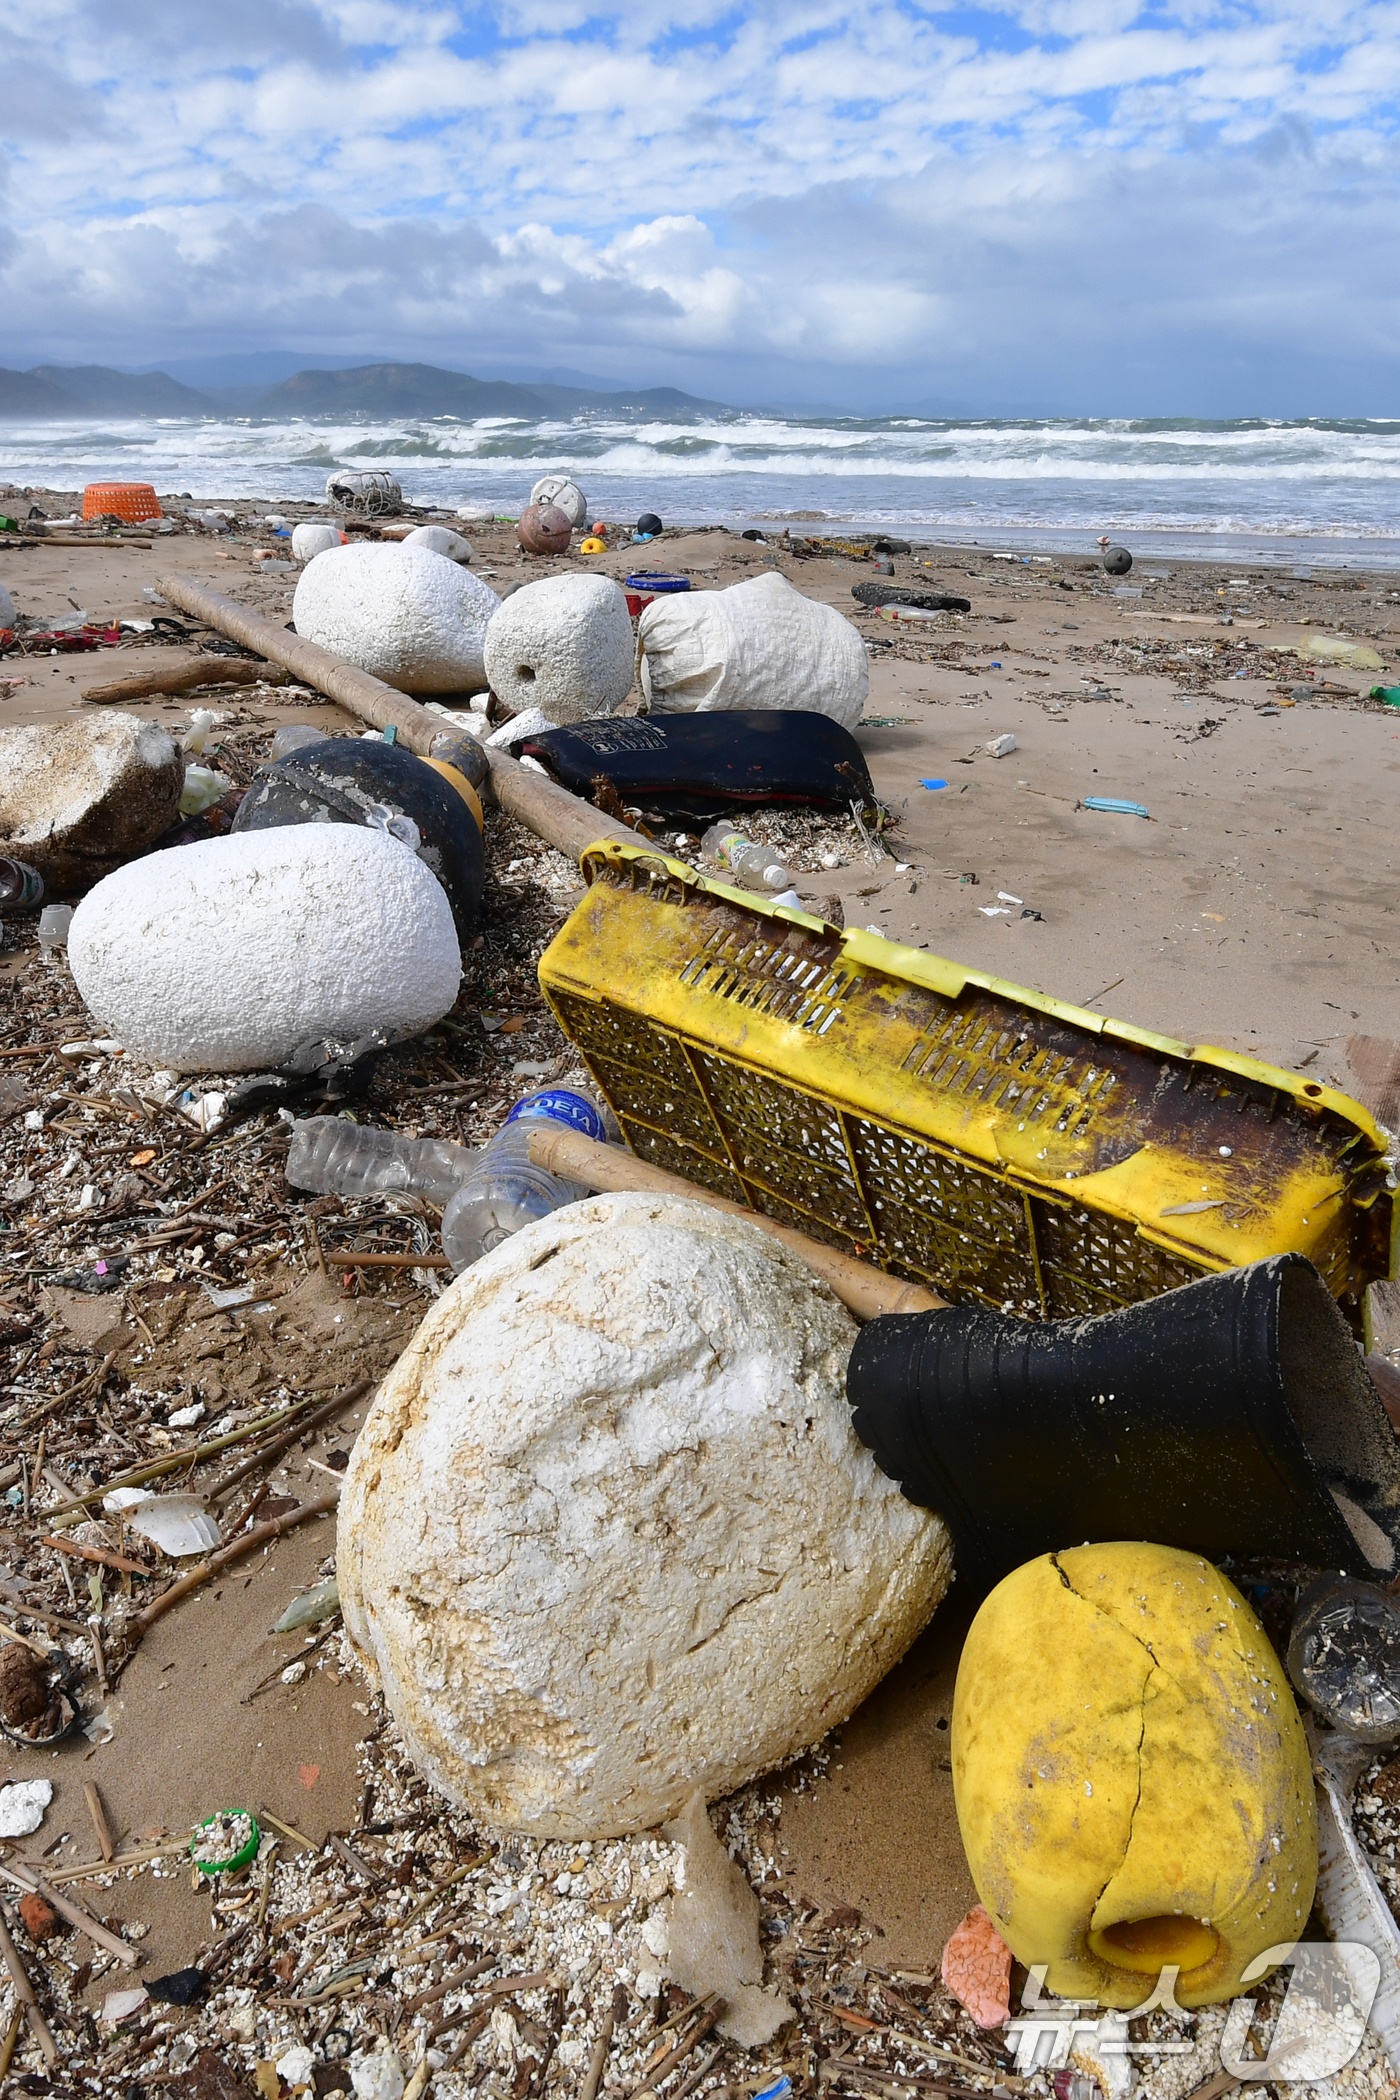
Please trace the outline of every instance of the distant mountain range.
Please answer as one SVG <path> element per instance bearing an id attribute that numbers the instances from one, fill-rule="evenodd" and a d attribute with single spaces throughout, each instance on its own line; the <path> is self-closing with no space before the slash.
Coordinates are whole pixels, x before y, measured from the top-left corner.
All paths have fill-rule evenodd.
<path id="1" fill-rule="evenodd" d="M 521 417 L 573 414 L 590 409 L 644 415 L 736 413 L 726 404 L 701 399 L 669 387 L 607 392 L 579 386 L 488 381 L 426 365 L 385 362 L 344 369 L 305 369 L 270 388 L 246 387 L 195 389 L 160 371 L 134 374 L 98 366 L 41 366 L 22 372 L 0 368 L 0 420 L 114 417 L 222 417 L 234 412 L 284 421 L 295 417 L 353 419 Z"/>

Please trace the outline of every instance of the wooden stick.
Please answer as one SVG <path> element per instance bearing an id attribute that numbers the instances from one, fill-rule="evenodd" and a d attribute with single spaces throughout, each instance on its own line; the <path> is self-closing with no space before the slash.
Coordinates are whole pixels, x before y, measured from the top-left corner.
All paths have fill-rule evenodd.
<path id="1" fill-rule="evenodd" d="M 405 1254 L 370 1251 L 352 1251 L 345 1253 L 332 1251 L 328 1259 L 332 1267 L 451 1268 L 451 1263 L 445 1256 L 428 1254 Z"/>
<path id="2" fill-rule="evenodd" d="M 714 2028 L 728 2011 L 728 2001 L 721 1997 L 714 2002 L 687 2036 L 649 2069 L 640 2086 L 635 2089 L 629 2100 L 641 2100 L 641 2094 L 652 2092 L 670 2073 Z"/>
<path id="3" fill-rule="evenodd" d="M 618 2011 L 617 1994 L 615 1990 L 604 2013 L 590 2061 L 587 2075 L 579 2100 L 596 2100 L 609 2057 Z"/>
<path id="4" fill-rule="evenodd" d="M 266 1823 L 270 1825 L 282 1836 L 286 1837 L 310 1850 L 317 1851 L 321 1849 L 316 1842 L 295 1827 L 281 1820 L 264 1807 L 259 1807 L 256 1819 L 260 1824 Z"/>
<path id="5" fill-rule="evenodd" d="M 547 1171 L 596 1189 L 676 1196 L 693 1199 L 743 1219 L 788 1247 L 811 1267 L 858 1318 L 866 1321 L 885 1314 L 946 1309 L 948 1302 L 925 1288 L 888 1275 L 759 1213 L 643 1161 L 617 1146 L 601 1144 L 540 1118 L 531 1123 L 528 1145 L 530 1160 Z"/>
<path id="6" fill-rule="evenodd" d="M 17 2001 L 3 2045 L 0 2049 L 0 2085 L 8 2075 L 20 2028 L 24 2020 L 24 2008 L 22 2003 Z"/>
<path id="7" fill-rule="evenodd" d="M 310 1405 L 310 1398 L 303 1398 L 221 1437 L 171 1453 L 112 1477 L 100 1485 L 58 1507 L 44 1509 L 43 1516 L 53 1527 L 81 1522 L 90 1506 L 120 1487 L 139 1485 L 170 1472 L 198 1463 L 269 1429 L 284 1423 Z"/>
<path id="8" fill-rule="evenodd" d="M 0 1917 L 0 1953 L 9 1972 L 16 1994 L 35 2037 L 50 2066 L 58 2061 L 58 2051 L 54 2038 L 40 2009 L 31 1984 L 7 1925 Z"/>
<path id="9" fill-rule="evenodd" d="M 154 669 L 83 689 L 80 696 L 86 703 L 105 704 L 129 700 L 160 693 L 174 694 L 205 686 L 224 684 L 246 685 L 265 681 L 280 685 L 287 681 L 280 667 L 250 662 L 246 659 L 202 656 L 170 667 Z"/>
<path id="10" fill-rule="evenodd" d="M 91 1940 L 113 1954 L 126 1966 L 133 1967 L 141 1960 L 137 1950 L 96 1919 L 79 1903 L 62 1895 L 40 1876 L 25 1874 L 13 1865 L 0 1863 L 0 1875 L 27 1894 L 37 1894 Z"/>
<path id="11" fill-rule="evenodd" d="M 272 1541 L 307 1520 L 334 1510 L 341 1498 L 338 1489 L 319 1497 L 284 1516 L 269 1520 L 212 1554 L 209 1559 L 176 1581 L 129 1622 L 134 1644 L 175 1604 L 240 1557 Z"/>
<path id="12" fill-rule="evenodd" d="M 63 1884 L 141 1865 L 178 1853 L 187 1852 L 189 1843 L 187 1839 L 175 1839 L 127 1853 L 114 1855 L 110 1862 L 99 1860 L 54 1870 L 47 1878 L 51 1884 Z"/>
<path id="13" fill-rule="evenodd" d="M 113 1860 L 114 1847 L 98 1787 L 94 1782 L 86 1781 L 83 1787 L 85 1800 L 104 1861 Z"/>
<path id="14" fill-rule="evenodd" d="M 168 602 L 284 667 L 375 728 L 395 727 L 399 741 L 418 755 L 428 755 L 434 741 L 451 727 L 412 699 L 325 650 L 215 593 L 203 589 L 186 575 L 158 578 L 157 589 Z M 577 862 L 587 847 L 603 839 L 636 844 L 636 832 L 599 812 L 542 775 L 520 765 L 502 750 L 483 746 L 499 807 Z"/>
<path id="15" fill-rule="evenodd" d="M 40 1542 L 68 1555 L 104 1565 L 117 1571 L 151 1577 L 160 1572 L 157 1568 L 119 1554 L 111 1550 L 52 1535 L 40 1537 Z"/>
<path id="16" fill-rule="evenodd" d="M 357 1401 L 373 1386 L 374 1380 L 365 1378 L 355 1382 L 331 1400 L 301 1418 L 290 1430 L 273 1438 L 238 1466 L 211 1490 L 210 1500 L 217 1503 L 252 1473 L 276 1458 L 304 1437 Z"/>

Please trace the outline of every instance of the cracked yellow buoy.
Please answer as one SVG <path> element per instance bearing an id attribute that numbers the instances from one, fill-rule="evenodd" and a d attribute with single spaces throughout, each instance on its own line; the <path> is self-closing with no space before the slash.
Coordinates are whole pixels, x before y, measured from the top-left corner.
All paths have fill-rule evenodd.
<path id="1" fill-rule="evenodd" d="M 1260 1952 L 1302 1935 L 1318 1873 L 1315 1800 L 1306 1739 L 1284 1670 L 1247 1601 L 1217 1569 L 1196 1554 L 1145 1544 L 1117 1542 L 1044 1555 L 1011 1573 L 985 1599 L 966 1638 L 957 1680 L 951 1738 L 955 1798 L 965 1849 L 979 1896 L 1016 1958 L 1028 1967 L 1045 1963 L 1050 1991 L 1120 2009 L 1143 2002 L 1164 1966 L 1177 1967 L 1176 2001 L 1188 2007 L 1226 1999 L 1240 1990 L 1240 1974 Z"/>

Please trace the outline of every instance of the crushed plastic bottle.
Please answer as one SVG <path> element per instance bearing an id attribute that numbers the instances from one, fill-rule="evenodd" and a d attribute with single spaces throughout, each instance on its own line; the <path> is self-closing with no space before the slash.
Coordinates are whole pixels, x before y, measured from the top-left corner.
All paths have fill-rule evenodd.
<path id="1" fill-rule="evenodd" d="M 515 1107 L 501 1130 L 472 1157 L 472 1169 L 448 1204 L 442 1220 L 442 1246 L 457 1275 L 524 1226 L 592 1193 L 585 1187 L 545 1171 L 529 1158 L 530 1121 L 546 1117 L 599 1142 L 616 1141 L 622 1134 L 610 1114 L 578 1092 L 548 1088 L 528 1095 Z"/>
<path id="2" fill-rule="evenodd" d="M 288 724 L 278 729 L 272 739 L 268 755 L 270 763 L 281 760 L 297 750 L 326 741 L 325 732 L 308 724 Z"/>
<path id="3" fill-rule="evenodd" d="M 411 1139 L 336 1116 L 317 1116 L 294 1121 L 285 1173 L 292 1186 L 315 1192 L 354 1196 L 375 1192 L 410 1192 L 422 1194 L 440 1207 L 448 1203 L 478 1156 L 474 1149 L 437 1139 Z"/>
<path id="4" fill-rule="evenodd" d="M 795 878 L 771 849 L 750 840 L 723 823 L 715 823 L 706 830 L 701 840 L 702 852 L 730 871 L 741 885 L 752 890 L 774 893 L 795 889 Z"/>
<path id="5" fill-rule="evenodd" d="M 1362 1742 L 1387 1743 L 1400 1736 L 1400 1599 L 1374 1584 L 1331 1573 L 1317 1578 L 1300 1594 L 1287 1653 L 1287 1670 L 1296 1690 L 1321 1717 Z"/>

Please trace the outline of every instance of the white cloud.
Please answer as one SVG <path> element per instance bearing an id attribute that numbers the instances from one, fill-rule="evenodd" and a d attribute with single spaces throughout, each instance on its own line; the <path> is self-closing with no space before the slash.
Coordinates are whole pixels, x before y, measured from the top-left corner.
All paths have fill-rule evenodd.
<path id="1" fill-rule="evenodd" d="M 1183 0 L 1166 16 L 1130 0 L 1008 0 L 997 12 L 937 13 L 902 0 L 671 4 L 603 16 L 575 0 L 504 0 L 493 10 L 406 0 L 242 0 L 34 0 L 0 35 L 12 158 L 0 229 L 0 359 L 150 355 L 288 341 L 319 349 L 579 363 L 648 376 L 790 384 L 803 366 L 830 388 L 842 372 L 940 391 L 990 385 L 1042 396 L 1130 374 L 1167 390 L 1229 371 L 1271 373 L 1291 354 L 1304 374 L 1360 360 L 1378 383 L 1395 359 L 1397 20 L 1393 5 Z"/>

